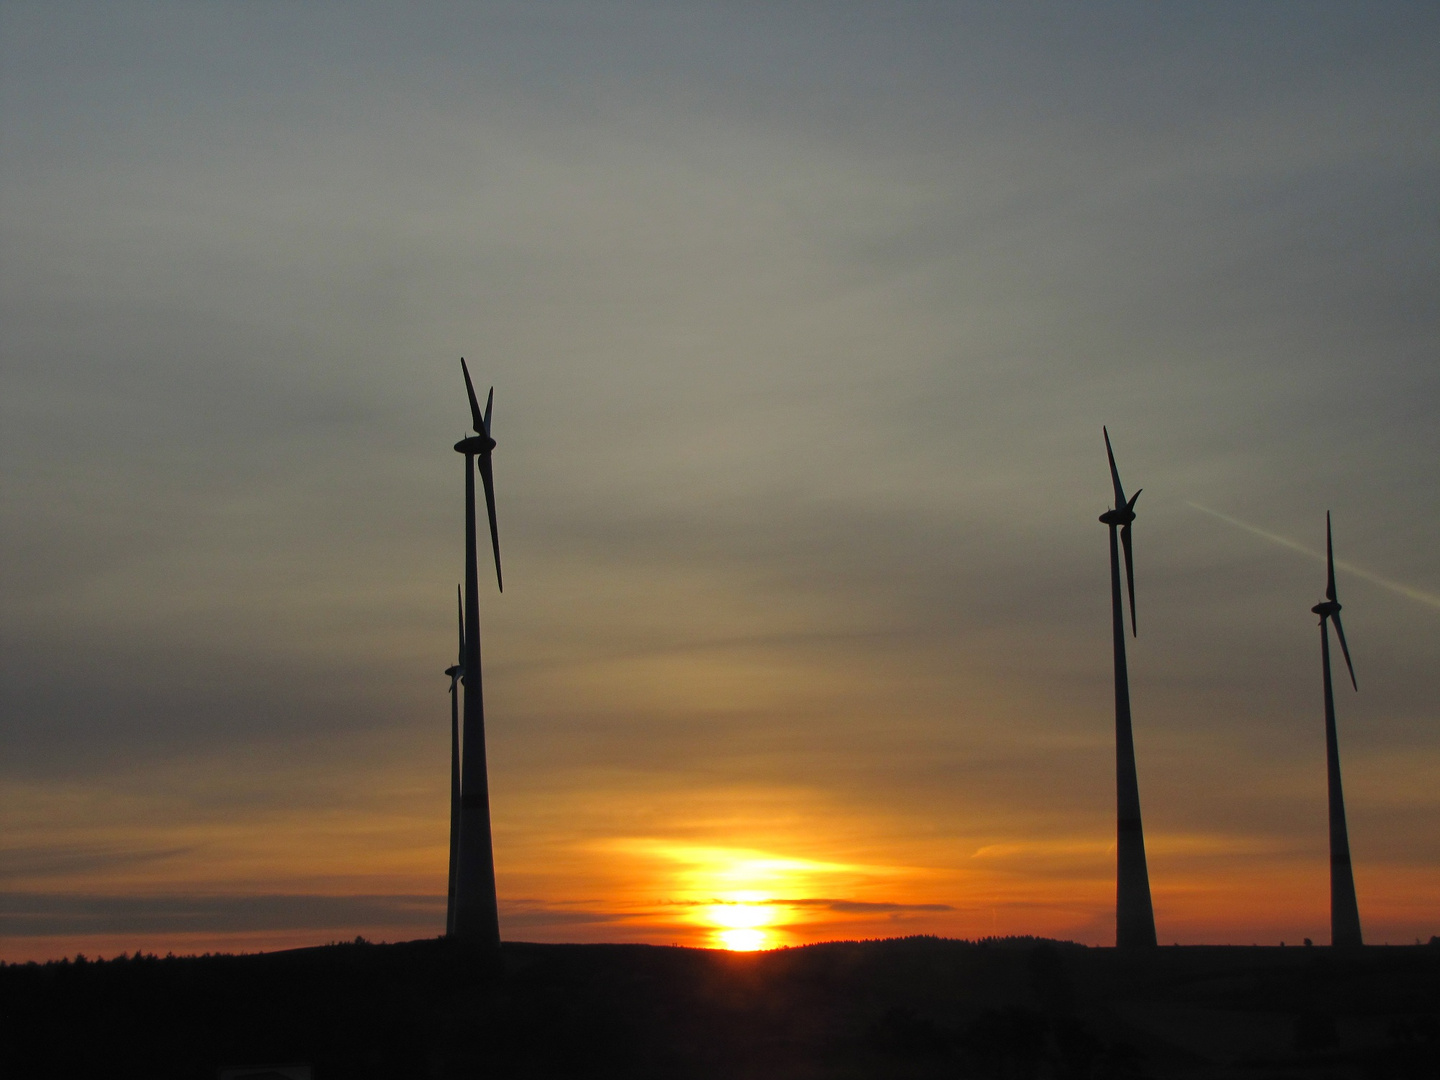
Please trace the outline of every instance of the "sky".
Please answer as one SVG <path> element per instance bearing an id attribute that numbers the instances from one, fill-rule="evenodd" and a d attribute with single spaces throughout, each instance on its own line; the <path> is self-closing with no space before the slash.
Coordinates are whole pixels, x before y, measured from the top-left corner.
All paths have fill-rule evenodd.
<path id="1" fill-rule="evenodd" d="M 553 4 L 5 3 L 0 19 L 0 959 L 229 950 L 436 936 L 444 927 L 455 586 L 463 574 L 463 460 L 450 447 L 469 430 L 459 357 L 494 396 L 495 475 L 506 592 L 481 577 L 488 753 L 503 937 L 765 948 L 841 938 L 1034 934 L 1109 945 L 1114 933 L 1114 736 L 1103 424 L 1135 507 L 1137 636 L 1129 643 L 1136 753 L 1158 935 L 1163 943 L 1329 942 L 1324 734 L 1315 605 L 1324 596 L 1324 513 L 1333 512 L 1339 593 L 1360 690 L 1336 689 L 1355 880 L 1366 941 L 1404 943 L 1440 932 L 1440 18 L 1432 4 Z"/>

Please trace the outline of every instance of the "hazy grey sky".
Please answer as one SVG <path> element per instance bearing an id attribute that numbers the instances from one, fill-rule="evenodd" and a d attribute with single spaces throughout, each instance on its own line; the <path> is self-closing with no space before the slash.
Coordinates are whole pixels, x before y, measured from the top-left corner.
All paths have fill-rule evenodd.
<path id="1" fill-rule="evenodd" d="M 1323 752 L 1315 617 L 1324 567 L 1234 521 L 1319 550 L 1329 508 L 1341 559 L 1410 593 L 1343 570 L 1339 587 L 1361 691 L 1338 702 L 1362 918 L 1372 940 L 1434 932 L 1440 881 L 1440 589 L 1440 18 L 1433 5 L 495 4 L 2 4 L 0 8 L 0 346 L 3 351 L 3 710 L 0 715 L 6 950 L 18 957 L 94 934 L 264 931 L 260 944 L 375 928 L 392 897 L 394 935 L 438 932 L 447 814 L 446 679 L 461 558 L 462 353 L 495 396 L 496 474 L 507 593 L 482 598 L 499 879 L 507 937 L 674 936 L 633 905 L 684 900 L 683 849 L 750 851 L 855 870 L 822 899 L 939 906 L 894 923 L 958 934 L 1035 931 L 1106 941 L 1113 797 L 1103 422 L 1137 506 L 1136 737 L 1159 931 L 1165 941 L 1325 937 Z"/>

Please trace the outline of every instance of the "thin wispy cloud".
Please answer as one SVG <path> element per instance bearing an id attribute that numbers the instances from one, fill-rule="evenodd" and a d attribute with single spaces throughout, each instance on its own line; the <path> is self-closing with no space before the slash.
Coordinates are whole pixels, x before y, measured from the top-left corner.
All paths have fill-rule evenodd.
<path id="1" fill-rule="evenodd" d="M 415 933 L 443 912 L 444 898 L 431 895 L 352 895 L 196 894 L 94 895 L 79 893 L 30 893 L 0 892 L 0 936 L 21 938 L 131 933 L 158 936 L 168 933 L 192 933 L 198 931 L 313 930 L 331 927 L 397 927 Z"/>
<path id="2" fill-rule="evenodd" d="M 1186 505 L 1276 545 L 1302 554 L 1323 565 L 1327 562 L 1325 551 L 1312 548 L 1292 539 L 1236 518 L 1196 502 L 1187 500 Z M 1440 609 L 1440 596 L 1391 579 L 1338 557 L 1334 562 L 1337 569 L 1350 573 L 1396 594 L 1431 608 Z"/>

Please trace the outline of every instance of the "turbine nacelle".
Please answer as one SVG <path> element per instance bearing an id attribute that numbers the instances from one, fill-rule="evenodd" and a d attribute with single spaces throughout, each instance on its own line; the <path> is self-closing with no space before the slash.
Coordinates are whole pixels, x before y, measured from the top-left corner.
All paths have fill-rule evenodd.
<path id="1" fill-rule="evenodd" d="M 1343 607 L 1336 601 L 1327 600 L 1311 608 L 1312 612 L 1320 616 L 1322 620 L 1337 615 Z"/>
<path id="2" fill-rule="evenodd" d="M 454 445 L 454 449 L 459 453 L 478 456 L 487 455 L 497 446 L 496 441 L 485 434 L 477 434 L 465 438 Z"/>

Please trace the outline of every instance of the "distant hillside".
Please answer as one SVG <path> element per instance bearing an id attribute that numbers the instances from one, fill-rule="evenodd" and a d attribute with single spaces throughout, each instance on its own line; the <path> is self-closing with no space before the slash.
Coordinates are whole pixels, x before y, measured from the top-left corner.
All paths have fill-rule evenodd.
<path id="1" fill-rule="evenodd" d="M 1337 951 L 1324 948 L 1169 947 L 1143 957 L 1030 938 L 969 942 L 910 938 L 744 954 L 634 945 L 505 945 L 505 973 L 488 978 L 463 946 L 440 939 L 389 945 L 357 943 L 261 955 L 154 958 L 0 966 L 0 1006 L 6 1077 L 216 1077 L 221 1067 L 306 1062 L 317 1079 L 492 1077 L 820 1078 L 1039 1077 L 1440 1077 L 1440 945 Z"/>

